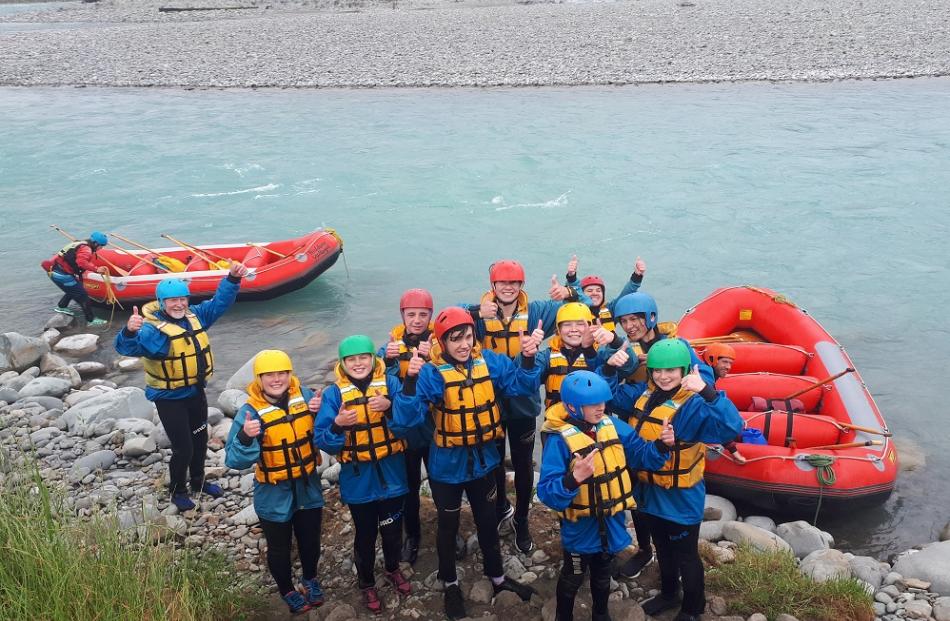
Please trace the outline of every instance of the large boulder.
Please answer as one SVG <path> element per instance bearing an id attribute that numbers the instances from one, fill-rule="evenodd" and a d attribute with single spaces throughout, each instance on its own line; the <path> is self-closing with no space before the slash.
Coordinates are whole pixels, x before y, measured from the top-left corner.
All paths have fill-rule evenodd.
<path id="1" fill-rule="evenodd" d="M 71 389 L 72 388 L 78 389 L 82 384 L 82 380 L 78 371 L 74 368 L 70 366 L 66 366 L 52 370 L 46 374 L 49 377 L 54 377 L 64 379 L 70 382 Z"/>
<path id="2" fill-rule="evenodd" d="M 63 401 L 55 397 L 49 396 L 30 396 L 17 401 L 14 405 L 21 406 L 19 405 L 38 404 L 47 410 L 58 410 L 62 411 L 64 409 L 64 405 Z"/>
<path id="3" fill-rule="evenodd" d="M 0 335 L 0 372 L 13 370 L 22 371 L 38 363 L 42 356 L 49 351 L 49 345 L 44 340 L 32 337 L 25 336 L 15 332 L 8 332 Z"/>
<path id="4" fill-rule="evenodd" d="M 753 525 L 735 521 L 724 522 L 722 534 L 724 538 L 738 544 L 746 543 L 759 550 L 765 552 L 785 551 L 792 552 L 792 547 L 776 534 Z"/>
<path id="5" fill-rule="evenodd" d="M 800 566 L 801 572 L 818 582 L 823 582 L 836 579 L 846 579 L 852 577 L 848 558 L 841 551 L 834 549 L 823 549 L 814 551 L 802 560 Z"/>
<path id="6" fill-rule="evenodd" d="M 84 430 L 101 421 L 134 418 L 152 420 L 155 406 L 146 400 L 144 391 L 136 387 L 124 387 L 83 401 L 66 411 L 64 416 L 70 432 L 77 430 Z"/>
<path id="7" fill-rule="evenodd" d="M 217 402 L 220 409 L 226 416 L 233 417 L 241 406 L 247 401 L 248 395 L 241 390 L 233 389 L 227 389 L 220 394 Z"/>
<path id="8" fill-rule="evenodd" d="M 950 596 L 950 541 L 943 541 L 929 544 L 919 551 L 900 556 L 892 569 L 905 577 L 920 579 L 931 583 L 930 591 L 935 592 L 943 596 Z"/>
<path id="9" fill-rule="evenodd" d="M 830 543 L 823 531 L 803 520 L 788 522 L 778 525 L 775 530 L 776 534 L 790 545 L 796 557 L 803 558 L 815 551 L 830 548 Z"/>
<path id="10" fill-rule="evenodd" d="M 42 374 L 45 374 L 56 369 L 68 366 L 67 361 L 61 357 L 53 353 L 48 352 L 42 356 L 39 362 L 39 367 Z"/>
<path id="11" fill-rule="evenodd" d="M 62 339 L 56 343 L 54 350 L 59 353 L 74 357 L 80 357 L 95 352 L 98 346 L 100 336 L 96 334 L 76 334 Z"/>
<path id="12" fill-rule="evenodd" d="M 855 556 L 848 561 L 852 576 L 868 583 L 876 589 L 880 588 L 883 582 L 883 578 L 890 572 L 890 565 L 868 556 Z"/>
<path id="13" fill-rule="evenodd" d="M 738 513 L 733 503 L 727 499 L 716 495 L 707 495 L 705 499 L 705 507 L 711 507 L 719 510 L 721 514 L 721 520 L 726 522 L 736 520 Z"/>
<path id="14" fill-rule="evenodd" d="M 42 396 L 60 397 L 66 394 L 72 386 L 71 381 L 64 379 L 44 376 L 33 379 L 22 388 L 17 395 L 22 399 L 29 397 Z"/>
<path id="15" fill-rule="evenodd" d="M 139 457 L 152 454 L 157 450 L 156 443 L 149 437 L 138 436 L 126 440 L 123 446 L 122 452 L 125 457 Z"/>
<path id="16" fill-rule="evenodd" d="M 226 389 L 233 390 L 245 391 L 249 383 L 254 379 L 253 368 L 253 364 L 257 354 L 255 354 L 240 367 L 229 379 L 226 384 Z"/>

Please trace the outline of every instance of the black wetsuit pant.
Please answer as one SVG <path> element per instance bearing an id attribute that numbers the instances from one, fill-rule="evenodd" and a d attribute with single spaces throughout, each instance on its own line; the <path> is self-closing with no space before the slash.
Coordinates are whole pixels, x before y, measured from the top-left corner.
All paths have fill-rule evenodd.
<path id="1" fill-rule="evenodd" d="M 404 514 L 404 520 L 405 534 L 407 538 L 421 539 L 420 503 L 421 465 L 424 461 L 428 470 L 428 460 L 429 446 L 418 448 L 408 448 L 404 451 L 406 464 L 408 493 L 405 497 Z"/>
<path id="2" fill-rule="evenodd" d="M 467 497 L 474 519 L 478 541 L 483 557 L 484 573 L 489 577 L 499 577 L 504 575 L 497 525 L 495 506 L 496 495 L 495 472 L 490 472 L 480 478 L 456 484 L 444 483 L 428 479 L 438 514 L 437 544 L 438 562 L 438 578 L 448 583 L 457 581 L 455 543 L 460 524 L 461 502 L 463 491 Z"/>
<path id="3" fill-rule="evenodd" d="M 651 537 L 650 528 L 650 523 L 645 514 L 635 509 L 630 512 L 635 530 L 638 548 L 640 553 L 652 553 Z M 633 472 L 631 476 L 637 476 Z"/>
<path id="4" fill-rule="evenodd" d="M 590 587 L 592 598 L 592 612 L 595 616 L 608 614 L 608 599 L 610 592 L 611 568 L 613 555 L 605 552 L 586 554 L 573 553 L 563 550 L 563 562 L 556 590 L 556 621 L 573 621 L 573 611 L 576 596 L 586 573 L 590 571 Z"/>
<path id="5" fill-rule="evenodd" d="M 375 583 L 374 564 L 375 566 L 377 536 L 381 536 L 385 570 L 391 572 L 399 568 L 400 554 L 402 542 L 402 514 L 405 495 L 375 501 L 348 505 L 355 526 L 354 547 L 358 578 L 360 588 L 372 587 Z"/>
<path id="6" fill-rule="evenodd" d="M 289 522 L 277 522 L 260 519 L 261 526 L 267 543 L 267 559 L 268 567 L 282 595 L 293 590 L 291 548 L 292 536 L 296 537 L 299 556 L 304 580 L 315 578 L 321 550 L 322 508 L 296 510 Z"/>
<path id="7" fill-rule="evenodd" d="M 91 301 L 81 282 L 81 278 L 61 271 L 54 268 L 50 276 L 50 278 L 56 286 L 62 290 L 64 294 L 57 304 L 58 308 L 67 308 L 71 301 L 75 300 L 82 308 L 86 321 L 91 322 L 94 318 Z"/>
<path id="8" fill-rule="evenodd" d="M 682 612 L 697 616 L 702 614 L 705 606 L 704 577 L 704 569 L 698 551 L 698 543 L 700 524 L 682 525 L 650 514 L 642 513 L 643 517 L 647 519 L 655 548 L 661 577 L 661 590 L 664 596 L 672 597 L 676 595 L 681 579 L 683 591 Z"/>
<path id="9" fill-rule="evenodd" d="M 503 423 L 508 444 L 511 450 L 511 460 L 514 471 L 514 479 L 516 498 L 515 517 L 525 520 L 528 516 L 534 483 L 533 459 L 536 431 L 536 418 L 513 416 Z M 506 493 L 506 472 L 504 465 L 506 450 L 505 437 L 496 442 L 501 461 L 499 468 L 495 471 L 496 485 L 498 491 L 496 503 L 496 522 L 504 513 L 509 503 Z"/>
<path id="10" fill-rule="evenodd" d="M 207 417 L 208 409 L 206 396 L 203 388 L 199 388 L 197 394 L 185 399 L 162 399 L 155 402 L 160 420 L 170 441 L 172 453 L 169 466 L 170 474 L 170 483 L 169 488 L 171 493 L 187 493 L 186 481 L 190 479 L 192 491 L 200 491 L 204 480 L 204 471 L 208 440 Z"/>

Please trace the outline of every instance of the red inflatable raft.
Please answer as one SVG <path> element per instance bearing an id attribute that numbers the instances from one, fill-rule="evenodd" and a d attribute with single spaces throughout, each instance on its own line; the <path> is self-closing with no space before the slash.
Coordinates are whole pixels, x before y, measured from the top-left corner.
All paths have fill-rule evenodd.
<path id="1" fill-rule="evenodd" d="M 187 280 L 193 300 L 207 299 L 213 295 L 221 279 L 228 275 L 228 260 L 240 261 L 251 270 L 242 280 L 238 301 L 266 300 L 304 287 L 335 263 L 342 251 L 342 240 L 334 229 L 324 228 L 298 238 L 272 242 L 156 248 L 150 253 L 144 250 L 121 251 L 109 246 L 98 251 L 94 260 L 96 264 L 109 270 L 108 276 L 89 271 L 84 273 L 83 285 L 94 302 L 105 304 L 115 300 L 123 304 L 147 302 L 154 299 L 156 284 L 164 278 L 172 276 Z"/>
<path id="2" fill-rule="evenodd" d="M 710 342 L 728 342 L 736 351 L 736 359 L 729 375 L 717 382 L 739 409 L 748 426 L 759 429 L 768 441 L 767 445 L 738 443 L 738 450 L 748 461 L 743 465 L 719 447 L 710 447 L 707 454 L 706 479 L 709 491 L 767 508 L 787 510 L 814 510 L 820 502 L 823 509 L 847 509 L 884 502 L 893 490 L 898 466 L 897 455 L 884 419 L 847 353 L 810 315 L 785 297 L 767 289 L 747 286 L 721 288 L 685 313 L 678 326 L 678 336 L 690 340 L 699 355 Z M 817 382 L 843 372 L 841 376 L 823 386 L 797 396 L 802 412 L 788 413 L 789 405 L 783 399 Z M 753 408 L 753 397 L 778 400 L 763 408 Z"/>

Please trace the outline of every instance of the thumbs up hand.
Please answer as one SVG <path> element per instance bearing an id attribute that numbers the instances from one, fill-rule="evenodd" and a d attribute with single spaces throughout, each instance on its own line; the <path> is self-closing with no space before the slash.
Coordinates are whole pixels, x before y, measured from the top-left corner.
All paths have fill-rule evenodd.
<path id="1" fill-rule="evenodd" d="M 574 254 L 568 264 L 567 269 L 567 275 L 570 276 L 576 275 L 577 270 L 578 266 L 578 258 L 576 254 Z"/>
<path id="2" fill-rule="evenodd" d="M 309 411 L 314 413 L 318 412 L 321 406 L 322 402 L 322 393 L 323 389 L 321 388 L 314 391 L 314 395 L 308 403 L 308 407 Z"/>
<path id="3" fill-rule="evenodd" d="M 375 392 L 374 396 L 370 397 L 367 402 L 371 410 L 378 412 L 384 412 L 392 406 L 390 399 L 382 395 L 378 388 Z"/>
<path id="4" fill-rule="evenodd" d="M 584 329 L 582 334 L 581 341 L 581 347 L 585 349 L 592 347 L 595 341 L 594 337 L 595 327 L 588 324 Z"/>
<path id="5" fill-rule="evenodd" d="M 400 352 L 400 348 L 399 344 L 395 341 L 394 337 L 390 334 L 389 340 L 387 343 L 385 357 L 387 359 L 394 359 L 398 357 Z"/>
<path id="6" fill-rule="evenodd" d="M 261 421 L 257 418 L 247 417 L 243 425 L 243 430 L 246 435 L 251 438 L 258 436 L 261 432 Z"/>
<path id="7" fill-rule="evenodd" d="M 661 430 L 660 439 L 665 446 L 672 447 L 675 443 L 675 437 L 674 430 L 667 417 L 663 422 Z"/>
<path id="8" fill-rule="evenodd" d="M 612 332 L 604 328 L 599 318 L 597 318 L 595 322 L 595 326 L 593 334 L 594 341 L 595 341 L 600 345 L 608 345 L 614 340 L 615 334 Z"/>
<path id="9" fill-rule="evenodd" d="M 430 355 L 432 343 L 428 340 L 420 342 L 418 346 L 418 351 L 419 355 L 425 359 L 429 359 Z"/>
<path id="10" fill-rule="evenodd" d="M 127 322 L 126 329 L 130 332 L 134 333 L 140 330 L 144 322 L 144 317 L 139 314 L 137 306 L 134 306 L 132 315 L 129 318 Z"/>
<path id="11" fill-rule="evenodd" d="M 616 368 L 620 368 L 629 361 L 629 356 L 625 350 L 626 349 L 620 349 L 610 356 L 605 363 Z"/>
<path id="12" fill-rule="evenodd" d="M 644 276 L 647 268 L 645 261 L 639 256 L 637 256 L 635 264 L 634 273 L 640 276 Z"/>
<path id="13" fill-rule="evenodd" d="M 705 388 L 706 384 L 699 373 L 698 365 L 694 365 L 691 372 L 682 379 L 681 387 L 687 390 L 697 393 L 701 392 Z"/>
<path id="14" fill-rule="evenodd" d="M 498 312 L 498 307 L 497 303 L 490 301 L 483 301 L 480 306 L 479 314 L 482 319 L 491 319 L 496 317 Z"/>
<path id="15" fill-rule="evenodd" d="M 355 409 L 341 409 L 335 418 L 334 421 L 339 427 L 346 428 L 350 427 L 356 424 L 357 420 L 357 414 Z"/>
<path id="16" fill-rule="evenodd" d="M 413 347 L 412 356 L 409 361 L 407 369 L 407 376 L 417 376 L 425 362 L 423 358 L 419 354 L 419 350 Z"/>
<path id="17" fill-rule="evenodd" d="M 570 289 L 567 287 L 559 284 L 556 275 L 552 275 L 551 284 L 549 291 L 549 298 L 556 301 L 561 301 L 568 298 L 570 295 Z"/>
<path id="18" fill-rule="evenodd" d="M 540 346 L 544 339 L 543 321 L 539 320 L 536 328 L 526 337 L 520 329 L 519 332 L 519 337 L 521 344 L 521 352 L 524 357 L 531 357 L 535 356 Z"/>

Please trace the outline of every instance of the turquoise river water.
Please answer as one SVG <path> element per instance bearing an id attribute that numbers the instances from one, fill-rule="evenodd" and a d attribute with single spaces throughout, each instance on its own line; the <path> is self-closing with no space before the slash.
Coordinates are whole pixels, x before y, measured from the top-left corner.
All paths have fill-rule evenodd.
<path id="1" fill-rule="evenodd" d="M 264 346 L 289 349 L 304 377 L 331 356 L 340 337 L 362 331 L 381 341 L 398 316 L 397 298 L 406 287 L 427 286 L 440 304 L 477 300 L 487 284 L 487 265 L 497 258 L 516 257 L 527 266 L 529 295 L 545 296 L 552 272 L 561 275 L 572 253 L 579 254 L 582 273 L 599 272 L 616 293 L 640 254 L 649 263 L 644 288 L 657 296 L 663 320 L 672 320 L 719 285 L 751 283 L 778 289 L 809 310 L 848 349 L 905 451 L 924 454 L 926 465 L 901 475 L 896 494 L 881 508 L 821 523 L 847 548 L 882 555 L 931 540 L 950 517 L 946 419 L 943 377 L 950 365 L 950 335 L 944 321 L 950 297 L 946 242 L 950 223 L 950 80 L 918 80 L 813 84 L 750 84 L 511 90 L 206 91 L 0 88 L 0 267 L 0 330 L 37 334 L 59 294 L 37 265 L 63 244 L 51 222 L 83 236 L 93 229 L 118 232 L 150 246 L 162 246 L 161 232 L 198 244 L 292 237 L 323 225 L 336 227 L 346 241 L 346 258 L 306 289 L 269 302 L 240 304 L 212 330 L 221 373 L 211 388 L 220 388 L 232 370 Z"/>

